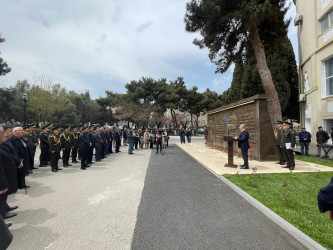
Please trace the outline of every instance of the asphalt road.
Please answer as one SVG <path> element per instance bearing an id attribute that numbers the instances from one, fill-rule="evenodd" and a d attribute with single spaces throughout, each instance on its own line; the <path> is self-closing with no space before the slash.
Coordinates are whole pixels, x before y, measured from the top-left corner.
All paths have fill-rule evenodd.
<path id="1" fill-rule="evenodd" d="M 178 249 L 305 249 L 302 245 L 257 210 L 174 144 L 167 148 L 165 155 L 155 154 L 155 150 L 135 150 L 135 155 L 130 156 L 125 152 L 128 147 L 122 147 L 120 154 L 115 154 L 85 171 L 80 170 L 77 164 L 58 173 L 52 173 L 49 168 L 41 168 L 26 179 L 31 188 L 26 196 L 23 191 L 9 197 L 9 205 L 19 205 L 18 215 L 10 220 L 14 225 L 10 228 L 15 238 L 9 249 Z"/>

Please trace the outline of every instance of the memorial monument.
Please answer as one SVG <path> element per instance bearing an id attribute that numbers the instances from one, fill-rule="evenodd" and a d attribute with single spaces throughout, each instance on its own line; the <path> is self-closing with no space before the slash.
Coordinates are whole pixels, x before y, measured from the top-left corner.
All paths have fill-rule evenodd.
<path id="1" fill-rule="evenodd" d="M 208 136 L 208 145 L 228 150 L 228 141 L 223 140 L 225 136 L 238 136 L 239 132 L 239 124 L 246 124 L 246 128 L 250 134 L 250 138 L 249 140 L 251 147 L 249 151 L 249 155 L 253 160 L 264 161 L 272 161 L 278 160 L 278 153 L 276 147 L 276 143 L 267 105 L 267 101 L 268 97 L 265 95 L 256 95 L 219 108 L 207 112 Z M 240 152 L 237 146 L 237 142 L 233 144 L 233 151 L 239 154 Z"/>

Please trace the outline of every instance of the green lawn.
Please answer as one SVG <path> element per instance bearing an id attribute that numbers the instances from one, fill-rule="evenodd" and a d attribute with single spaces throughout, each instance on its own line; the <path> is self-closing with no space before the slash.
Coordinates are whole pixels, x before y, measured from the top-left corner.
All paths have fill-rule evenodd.
<path id="1" fill-rule="evenodd" d="M 329 183 L 333 173 L 317 172 L 319 173 L 307 173 L 267 174 L 237 175 L 229 175 L 225 177 L 279 215 L 302 231 L 320 244 L 329 249 L 333 249 L 333 222 L 328 219 L 328 213 L 320 213 L 318 209 L 317 196 L 320 189 Z"/>
<path id="2" fill-rule="evenodd" d="M 294 155 L 296 160 L 298 160 L 314 163 L 319 165 L 330 166 L 328 167 L 333 167 L 333 160 L 323 159 L 315 157 L 306 156 L 300 155 Z"/>

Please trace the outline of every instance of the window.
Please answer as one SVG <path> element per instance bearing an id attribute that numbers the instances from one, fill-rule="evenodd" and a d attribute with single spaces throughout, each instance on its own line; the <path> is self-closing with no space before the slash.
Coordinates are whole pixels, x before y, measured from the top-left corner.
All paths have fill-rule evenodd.
<path id="1" fill-rule="evenodd" d="M 329 59 L 330 60 L 325 61 L 325 73 L 326 91 L 326 95 L 333 95 L 333 58 Z"/>
<path id="2" fill-rule="evenodd" d="M 322 33 L 329 27 L 329 20 L 328 15 L 325 15 L 320 21 L 321 34 Z"/>
<path id="3" fill-rule="evenodd" d="M 331 26 L 333 25 L 333 11 L 332 11 L 328 13 L 324 16 L 323 16 L 319 22 L 320 26 L 320 33 L 322 33 L 326 30 Z"/>

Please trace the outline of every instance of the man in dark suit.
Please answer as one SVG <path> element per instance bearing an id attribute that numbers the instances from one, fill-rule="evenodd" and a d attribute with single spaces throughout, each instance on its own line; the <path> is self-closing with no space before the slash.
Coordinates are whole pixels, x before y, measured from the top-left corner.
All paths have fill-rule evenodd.
<path id="1" fill-rule="evenodd" d="M 242 149 L 241 150 L 242 156 L 244 161 L 244 165 L 241 165 L 241 169 L 249 169 L 248 160 L 249 139 L 249 134 L 247 130 L 245 128 L 245 124 L 241 124 L 239 127 L 240 132 L 241 131 L 238 137 L 233 137 L 238 140 L 238 148 Z"/>
<path id="2" fill-rule="evenodd" d="M 121 152 L 119 151 L 121 140 L 120 128 L 118 127 L 117 126 L 116 131 L 114 135 L 114 137 L 116 144 L 116 146 L 115 153 Z"/>
<path id="3" fill-rule="evenodd" d="M 18 169 L 18 187 L 19 189 L 23 189 L 30 188 L 30 186 L 27 186 L 25 181 L 25 177 L 28 172 L 30 168 L 30 161 L 31 163 L 30 156 L 28 150 L 27 145 L 23 139 L 22 136 L 23 138 L 24 131 L 22 127 L 15 127 L 13 130 L 13 134 L 9 140 L 12 144 L 18 156 L 21 160 L 23 164 L 22 168 Z"/>
<path id="4" fill-rule="evenodd" d="M 79 138 L 80 142 L 81 156 L 81 168 L 82 170 L 86 170 L 86 166 L 87 168 L 88 166 L 86 162 L 89 152 L 89 148 L 93 147 L 92 146 L 92 143 L 89 138 L 88 131 L 89 133 L 89 127 L 87 126 L 86 125 L 83 129 L 83 131 L 80 136 Z"/>

